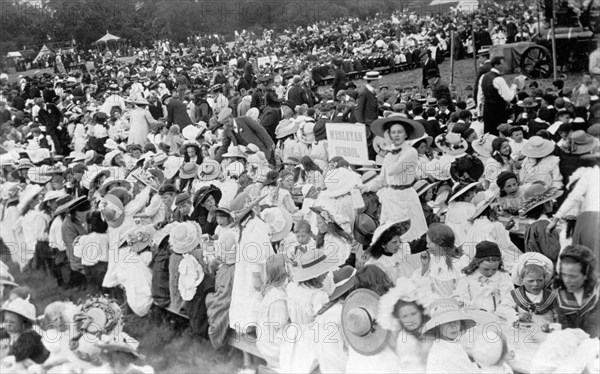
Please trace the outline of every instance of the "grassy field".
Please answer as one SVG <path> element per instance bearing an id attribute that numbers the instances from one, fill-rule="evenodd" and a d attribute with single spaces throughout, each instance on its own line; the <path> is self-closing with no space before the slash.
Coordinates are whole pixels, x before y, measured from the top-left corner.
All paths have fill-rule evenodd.
<path id="1" fill-rule="evenodd" d="M 157 308 L 153 308 L 148 316 L 141 318 L 131 313 L 124 317 L 125 325 L 125 331 L 140 341 L 140 350 L 146 357 L 146 363 L 152 366 L 157 373 L 233 373 L 242 367 L 242 356 L 239 351 L 227 348 L 216 350 L 207 342 L 201 342 L 191 337 L 190 331 L 185 325 L 186 321 L 174 321 Z M 85 299 L 87 295 L 86 291 L 66 290 L 58 286 L 54 278 L 42 271 L 32 270 L 20 272 L 17 266 L 10 264 L 11 273 L 18 284 L 32 288 L 32 298 L 38 315 L 43 314 L 46 305 L 55 301 L 69 300 L 74 302 Z"/>

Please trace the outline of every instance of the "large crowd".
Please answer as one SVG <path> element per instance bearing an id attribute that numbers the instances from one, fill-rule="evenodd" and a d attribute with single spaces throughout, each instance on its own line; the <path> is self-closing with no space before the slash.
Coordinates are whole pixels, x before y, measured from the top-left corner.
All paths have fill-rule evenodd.
<path id="1" fill-rule="evenodd" d="M 516 2 L 501 7 L 486 3 L 476 13 L 421 17 L 405 12 L 300 28 L 278 39 L 265 32 L 266 44 L 247 42 L 244 31 L 231 49 L 210 50 L 201 37 L 189 37 L 187 52 L 174 53 L 164 40 L 135 62 L 123 63 L 111 58 L 98 61 L 96 70 L 20 77 L 14 82 L 0 75 L 1 194 L 1 372 L 95 373 L 154 372 L 138 349 L 138 341 L 124 332 L 124 317 L 131 313 L 144 318 L 157 311 L 188 318 L 191 334 L 217 348 L 227 346 L 231 336 L 254 343 L 267 369 L 283 373 L 426 373 L 599 372 L 600 318 L 598 271 L 600 248 L 600 72 L 592 69 L 577 82 L 554 81 L 550 86 L 518 76 L 510 83 L 502 76 L 507 66 L 500 56 L 484 62 L 463 93 L 448 85 L 438 66 L 451 45 L 462 49 L 456 58 L 480 48 L 511 23 L 508 42 L 519 40 L 518 31 L 534 25 L 534 11 Z M 36 290 L 16 282 L 10 272 L 47 272 L 62 289 L 84 291 L 90 296 L 79 302 L 58 300 L 36 311 Z M 350 138 L 363 131 L 368 157 L 358 162 L 334 154 L 329 124 L 344 124 Z M 383 85 L 378 67 L 393 63 L 418 66 L 413 84 L 402 88 Z M 476 30 L 474 47 L 463 24 L 473 19 L 490 19 L 490 27 L 468 22 Z M 348 81 L 347 72 L 363 71 L 360 81 Z M 334 77 L 332 86 L 317 86 L 326 75 Z M 275 55 L 277 59 L 258 65 L 259 57 Z M 448 43 L 451 29 L 463 43 Z"/>

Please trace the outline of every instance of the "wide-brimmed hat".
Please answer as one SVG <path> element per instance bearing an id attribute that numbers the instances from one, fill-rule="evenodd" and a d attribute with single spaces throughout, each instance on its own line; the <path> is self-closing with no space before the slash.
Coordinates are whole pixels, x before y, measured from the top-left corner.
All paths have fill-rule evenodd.
<path id="1" fill-rule="evenodd" d="M 491 157 L 493 150 L 492 143 L 496 136 L 489 133 L 487 133 L 482 135 L 477 139 L 471 143 L 473 150 L 483 157 Z"/>
<path id="2" fill-rule="evenodd" d="M 598 147 L 599 143 L 598 143 L 597 139 L 582 130 L 577 130 L 572 133 L 569 140 L 569 149 L 571 154 L 580 155 L 589 153 Z"/>
<path id="3" fill-rule="evenodd" d="M 537 252 L 525 252 L 527 253 L 520 254 L 511 271 L 511 275 L 512 283 L 518 286 L 522 285 L 521 270 L 527 265 L 534 264 L 544 268 L 546 285 L 548 285 L 552 280 L 554 273 L 554 265 L 552 261 L 547 257 L 541 253 Z"/>
<path id="4" fill-rule="evenodd" d="M 197 173 L 199 181 L 211 181 L 217 179 L 219 176 L 221 171 L 220 169 L 220 165 L 216 160 L 205 159 L 199 167 Z"/>
<path id="5" fill-rule="evenodd" d="M 88 196 L 82 196 L 75 199 L 73 199 L 59 206 L 54 212 L 54 216 L 57 216 L 61 214 L 69 212 L 73 210 L 82 211 L 91 210 L 91 205 L 87 197 Z"/>
<path id="6" fill-rule="evenodd" d="M 497 190 L 488 189 L 488 190 L 478 192 L 473 199 L 472 204 L 474 205 L 476 210 L 470 219 L 472 221 L 479 217 L 491 204 L 495 201 L 499 194 Z"/>
<path id="7" fill-rule="evenodd" d="M 120 226 L 124 221 L 125 217 L 124 206 L 121 200 L 116 196 L 112 194 L 106 194 L 100 202 L 99 209 L 103 218 L 107 223 L 109 227 L 115 228 Z"/>
<path id="8" fill-rule="evenodd" d="M 198 165 L 194 162 L 187 162 L 182 165 L 179 172 L 179 177 L 182 179 L 191 179 L 196 177 L 198 171 Z"/>
<path id="9" fill-rule="evenodd" d="M 334 291 L 329 297 L 329 301 L 332 302 L 338 299 L 347 292 L 353 289 L 355 285 L 356 281 L 356 277 L 357 271 L 353 266 L 346 265 L 333 272 L 333 279 L 335 287 Z"/>
<path id="10" fill-rule="evenodd" d="M 29 159 L 23 158 L 21 159 L 19 159 L 17 165 L 17 170 L 20 170 L 34 168 L 35 166 Z"/>
<path id="11" fill-rule="evenodd" d="M 478 182 L 474 182 L 466 184 L 457 183 L 453 188 L 453 192 L 452 195 L 448 201 L 448 203 L 450 203 L 457 199 L 457 198 L 461 196 L 472 189 L 479 186 L 480 182 L 476 181 Z"/>
<path id="12" fill-rule="evenodd" d="M 261 217 L 269 227 L 269 233 L 271 242 L 276 242 L 280 241 L 286 237 L 291 231 L 293 223 L 293 219 L 291 213 L 287 209 L 279 207 L 273 207 L 265 209 L 261 212 Z"/>
<path id="13" fill-rule="evenodd" d="M 453 181 L 463 183 L 469 183 L 477 181 L 483 176 L 485 167 L 482 161 L 478 157 L 467 154 L 459 158 L 456 158 L 451 164 L 450 170 L 450 174 Z"/>
<path id="14" fill-rule="evenodd" d="M 295 262 L 291 267 L 291 275 L 292 281 L 298 283 L 316 278 L 336 268 L 338 264 L 336 260 L 326 255 L 323 248 L 313 248 L 315 249 L 310 249 L 295 260 Z"/>
<path id="15" fill-rule="evenodd" d="M 363 245 L 368 246 L 371 242 L 373 234 L 379 225 L 379 222 L 373 217 L 365 212 L 363 212 L 357 215 L 353 227 L 353 236 L 356 241 Z"/>
<path id="16" fill-rule="evenodd" d="M 119 184 L 123 184 L 125 189 L 128 190 L 132 187 L 131 186 L 130 182 L 124 179 L 116 177 L 109 177 L 103 181 L 102 185 L 98 191 L 102 195 L 106 193 L 109 186 L 119 183 Z"/>
<path id="17" fill-rule="evenodd" d="M 357 174 L 345 168 L 337 168 L 337 169 L 329 171 L 324 178 L 324 183 L 326 188 L 323 192 L 324 196 L 333 198 L 349 194 L 356 186 L 359 180 L 359 178 Z"/>
<path id="18" fill-rule="evenodd" d="M 440 182 L 429 183 L 427 180 L 421 179 L 422 180 L 418 180 L 412 185 L 415 190 L 418 196 L 420 196 L 426 192 L 430 189 L 438 185 Z"/>
<path id="19" fill-rule="evenodd" d="M 412 140 L 409 140 L 408 143 L 409 144 L 414 147 L 418 143 L 424 140 L 429 148 L 433 142 L 433 137 L 429 136 L 425 133 L 424 135 L 420 137 Z"/>
<path id="20" fill-rule="evenodd" d="M 451 132 L 447 133 L 438 135 L 435 139 L 435 143 L 437 147 L 445 153 L 452 155 L 459 155 L 466 152 L 468 149 L 468 142 L 457 133 Z"/>
<path id="21" fill-rule="evenodd" d="M 375 246 L 379 244 L 378 242 L 384 233 L 391 229 L 398 229 L 400 233 L 400 236 L 406 234 L 409 230 L 411 226 L 411 219 L 406 219 L 401 221 L 388 223 L 378 227 L 373 234 L 373 236 L 370 245 Z"/>
<path id="22" fill-rule="evenodd" d="M 249 194 L 245 192 L 239 194 L 234 198 L 229 206 L 234 216 L 234 220 L 230 226 L 237 226 L 247 215 L 249 213 L 256 208 L 259 204 L 267 195 L 262 195 L 257 198 L 252 200 Z"/>
<path id="23" fill-rule="evenodd" d="M 547 202 L 556 199 L 562 195 L 564 192 L 555 188 L 548 187 L 541 183 L 533 183 L 523 192 L 523 204 L 519 210 L 519 214 L 525 214 L 534 208 Z"/>
<path id="24" fill-rule="evenodd" d="M 183 164 L 185 160 L 181 157 L 171 156 L 169 156 L 163 165 L 164 173 L 164 177 L 168 180 L 173 178 Z"/>
<path id="25" fill-rule="evenodd" d="M 555 143 L 550 140 L 548 140 L 536 135 L 537 136 L 532 136 L 522 148 L 522 154 L 527 157 L 536 158 L 542 158 L 552 154 L 555 148 Z"/>
<path id="26" fill-rule="evenodd" d="M 152 224 L 148 224 L 134 227 L 123 234 L 121 240 L 121 245 L 126 244 L 132 252 L 138 253 L 140 252 L 152 244 L 153 235 L 154 235 L 156 231 Z"/>
<path id="27" fill-rule="evenodd" d="M 379 295 L 373 291 L 368 289 L 357 289 L 350 294 L 346 299 L 343 306 L 341 320 L 342 330 L 345 337 L 350 346 L 357 352 L 362 355 L 371 356 L 381 352 L 385 347 L 389 339 L 391 332 L 380 326 L 377 322 L 379 299 Z"/>
<path id="28" fill-rule="evenodd" d="M 247 155 L 239 148 L 241 147 L 231 144 L 228 149 L 226 153 L 221 156 L 224 158 L 242 158 L 246 159 Z"/>
<path id="29" fill-rule="evenodd" d="M 428 281 L 422 278 L 419 279 L 403 277 L 399 277 L 395 282 L 395 286 L 389 290 L 386 294 L 382 295 L 379 302 L 379 312 L 377 319 L 380 325 L 384 328 L 391 331 L 400 331 L 403 327 L 395 314 L 399 303 L 403 304 L 414 303 L 426 309 L 437 298 L 435 294 L 431 292 L 431 287 Z"/>
<path id="30" fill-rule="evenodd" d="M 517 102 L 517 106 L 521 107 L 522 108 L 532 108 L 537 107 L 538 104 L 533 100 L 534 99 L 529 97 Z"/>
<path id="31" fill-rule="evenodd" d="M 27 174 L 28 179 L 33 183 L 40 184 L 44 184 L 48 182 L 52 179 L 52 175 L 46 171 L 48 171 L 49 167 L 45 165 L 38 167 L 33 167 L 28 169 Z"/>
<path id="32" fill-rule="evenodd" d="M 315 140 L 314 130 L 315 124 L 312 122 L 304 122 L 300 124 L 300 125 L 296 135 L 297 135 L 298 141 L 299 141 L 306 144 L 312 144 Z"/>
<path id="33" fill-rule="evenodd" d="M 65 162 L 75 163 L 77 162 L 81 162 L 85 161 L 85 155 L 83 152 L 73 151 L 71 152 L 70 152 L 69 156 L 65 157 Z"/>
<path id="34" fill-rule="evenodd" d="M 473 360 L 485 371 L 486 368 L 496 367 L 500 364 L 501 366 L 501 360 L 508 351 L 506 339 L 501 333 L 499 334 L 494 331 L 490 331 L 490 334 L 487 333 L 477 336 L 474 343 L 472 353 Z"/>
<path id="35" fill-rule="evenodd" d="M 99 167 L 88 167 L 88 170 L 84 174 L 82 178 L 82 186 L 89 190 L 94 184 L 97 179 L 103 176 L 107 178 L 111 176 L 110 170 Z"/>
<path id="36" fill-rule="evenodd" d="M 288 119 L 283 119 L 285 120 L 281 120 L 275 130 L 276 139 L 284 138 L 285 137 L 293 134 L 297 132 L 299 128 L 299 123 L 295 121 Z"/>
<path id="37" fill-rule="evenodd" d="M 379 71 L 368 71 L 363 77 L 363 79 L 369 81 L 374 80 L 378 80 L 382 79 L 382 77 Z"/>
<path id="38" fill-rule="evenodd" d="M 421 137 L 425 134 L 425 130 L 423 126 L 420 122 L 409 119 L 404 117 L 396 116 L 392 116 L 385 118 L 380 118 L 374 121 L 370 124 L 370 128 L 373 133 L 378 136 L 385 138 L 385 132 L 389 129 L 396 124 L 411 128 L 407 132 L 411 133 L 407 138 L 407 140 L 413 140 Z"/>
<path id="39" fill-rule="evenodd" d="M 476 324 L 472 317 L 461 309 L 460 308 L 457 300 L 453 298 L 443 298 L 432 302 L 429 308 L 429 313 L 431 318 L 425 325 L 423 329 L 423 333 L 427 332 L 446 323 L 460 321 L 463 323 L 462 329 L 466 330 L 472 327 Z"/>
<path id="40" fill-rule="evenodd" d="M 195 249 L 200 244 L 202 235 L 202 228 L 195 222 L 189 221 L 185 221 L 174 226 L 170 233 L 169 241 L 173 252 L 179 254 L 183 254 L 188 253 Z"/>
<path id="41" fill-rule="evenodd" d="M 22 317 L 34 323 L 35 323 L 37 319 L 35 307 L 29 300 L 29 296 L 26 300 L 18 297 L 10 301 L 9 301 L 0 309 L 0 313 L 9 312 L 13 313 Z"/>
<path id="42" fill-rule="evenodd" d="M 140 95 L 136 95 L 132 97 L 130 97 L 125 99 L 126 102 L 137 105 L 149 105 L 150 103 L 144 98 Z"/>
<path id="43" fill-rule="evenodd" d="M 124 153 L 120 150 L 118 148 L 107 153 L 103 162 L 106 166 L 111 166 L 112 162 L 117 155 L 121 155 Z"/>
<path id="44" fill-rule="evenodd" d="M 195 194 L 193 202 L 194 206 L 203 203 L 208 197 L 212 195 L 216 203 L 220 203 L 219 202 L 222 196 L 222 192 L 219 188 L 212 184 L 208 186 L 204 186 L 199 189 Z"/>
<path id="45" fill-rule="evenodd" d="M 367 171 L 361 176 L 361 180 L 363 184 L 367 184 L 370 181 L 374 179 L 379 175 L 378 171 L 374 170 L 368 170 L 370 171 Z"/>

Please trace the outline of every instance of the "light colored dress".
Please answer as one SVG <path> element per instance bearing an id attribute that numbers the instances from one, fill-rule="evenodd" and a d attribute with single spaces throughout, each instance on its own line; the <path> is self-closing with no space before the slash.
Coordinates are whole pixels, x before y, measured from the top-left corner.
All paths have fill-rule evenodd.
<path id="1" fill-rule="evenodd" d="M 10 253 L 11 258 L 13 262 L 17 263 L 21 262 L 19 260 L 20 255 L 19 246 L 20 241 L 17 239 L 21 236 L 17 236 L 14 230 L 17 223 L 20 217 L 20 213 L 16 204 L 6 208 L 3 213 L 3 218 L 0 224 L 0 236 L 3 242 L 7 247 Z"/>
<path id="2" fill-rule="evenodd" d="M 50 222 L 50 217 L 44 213 L 36 209 L 31 209 L 17 220 L 15 227 L 15 237 L 19 239 L 18 243 L 22 243 L 26 246 L 20 249 L 18 256 L 17 262 L 22 270 L 29 261 L 33 259 L 35 252 L 37 241 L 46 241 L 48 238 L 46 229 Z"/>
<path id="3" fill-rule="evenodd" d="M 539 181 L 544 182 L 546 186 L 560 189 L 563 187 L 562 178 L 559 167 L 559 162 L 560 160 L 558 156 L 547 156 L 538 161 L 535 159 L 529 157 L 524 160 L 520 172 L 519 176 L 522 184 L 527 184 Z"/>
<path id="4" fill-rule="evenodd" d="M 366 356 L 359 353 L 350 347 L 346 369 L 346 374 L 383 373 L 398 374 L 398 359 L 396 353 L 388 344 L 380 353 L 370 356 Z"/>
<path id="5" fill-rule="evenodd" d="M 469 220 L 472 217 L 476 210 L 475 206 L 472 203 L 460 201 L 453 201 L 448 206 L 445 222 L 445 224 L 451 228 L 455 235 L 455 243 L 457 247 L 468 242 L 468 234 L 472 226 Z"/>
<path id="6" fill-rule="evenodd" d="M 270 243 L 269 232 L 269 227 L 265 222 L 258 218 L 253 218 L 242 224 L 241 231 L 241 238 L 239 242 L 229 314 L 230 326 L 241 331 L 248 327 L 255 325 L 260 304 L 261 297 L 260 292 L 255 289 L 254 284 L 253 273 L 260 273 L 265 280 L 265 265 L 268 257 L 274 253 Z"/>
<path id="7" fill-rule="evenodd" d="M 462 255 L 461 257 L 452 259 L 452 268 L 449 268 L 446 263 L 446 258 L 443 256 L 440 257 L 432 256 L 429 263 L 429 267 L 425 274 L 421 275 L 421 269 L 416 270 L 412 277 L 418 278 L 423 277 L 429 282 L 431 290 L 439 298 L 451 297 L 455 290 L 459 279 L 463 277 L 462 269 L 469 265 L 470 261 L 467 255 Z"/>
<path id="8" fill-rule="evenodd" d="M 454 373 L 458 374 L 469 373 L 475 373 L 481 371 L 477 365 L 469 359 L 469 357 L 461 344 L 439 339 L 433 343 L 428 356 L 426 370 L 427 368 L 427 373 Z"/>
<path id="9" fill-rule="evenodd" d="M 341 318 L 343 303 L 337 302 L 316 317 L 315 320 L 319 330 L 319 338 L 316 342 L 315 351 L 321 373 L 343 373 L 346 369 L 348 358 L 348 348 L 345 343 L 345 339 L 342 333 Z"/>
<path id="10" fill-rule="evenodd" d="M 420 254 L 411 254 L 409 243 L 402 243 L 400 250 L 391 256 L 383 255 L 377 259 L 371 257 L 366 261 L 365 265 L 375 265 L 382 269 L 394 283 L 399 277 L 410 277 L 418 268 L 419 270 L 421 265 Z"/>
<path id="11" fill-rule="evenodd" d="M 283 307 L 287 309 L 286 294 L 283 288 L 272 287 L 265 294 L 261 302 L 258 314 L 258 324 L 260 331 L 260 336 L 257 340 L 256 344 L 257 348 L 263 357 L 271 367 L 278 368 L 279 364 L 280 353 L 281 347 L 284 341 L 282 333 L 284 326 L 276 326 L 272 324 L 274 319 L 271 314 L 278 311 L 274 309 Z"/>
<path id="12" fill-rule="evenodd" d="M 284 343 L 281 348 L 280 361 L 281 373 L 310 373 L 316 368 L 317 362 L 317 358 L 315 352 L 316 341 L 315 332 L 318 331 L 313 325 L 314 320 L 317 313 L 329 300 L 327 293 L 320 289 L 315 289 L 293 282 L 287 284 L 286 293 L 288 298 L 287 303 L 291 323 L 289 328 L 284 331 Z"/>
<path id="13" fill-rule="evenodd" d="M 480 217 L 473 222 L 473 224 L 467 232 L 466 239 L 463 243 L 462 250 L 472 259 L 475 255 L 475 246 L 482 241 L 490 241 L 497 244 L 502 254 L 502 258 L 505 269 L 510 272 L 518 258 L 522 254 L 518 247 L 511 241 L 509 231 L 505 229 L 504 225 L 500 222 L 496 221 L 491 221 L 486 217 Z"/>
<path id="14" fill-rule="evenodd" d="M 379 191 L 378 194 L 382 207 L 380 219 L 381 224 L 385 224 L 391 222 L 397 222 L 407 218 L 411 218 L 411 226 L 408 232 L 403 236 L 404 240 L 409 241 L 419 238 L 427 231 L 427 225 L 419 198 L 414 188 L 410 187 L 414 182 L 416 175 L 416 167 L 418 160 L 418 151 L 407 143 L 401 145 L 401 151 L 396 154 L 388 152 L 384 159 L 382 169 L 378 177 L 366 184 L 369 191 Z M 408 188 L 402 189 L 395 189 L 391 186 L 408 186 Z"/>
<path id="15" fill-rule="evenodd" d="M 159 124 L 160 122 L 154 119 L 148 110 L 141 108 L 137 107 L 131 111 L 130 118 L 130 131 L 128 139 L 128 144 L 138 144 L 142 146 L 148 143 L 147 137 L 150 131 L 150 128 Z"/>
<path id="16" fill-rule="evenodd" d="M 507 272 L 498 271 L 490 277 L 485 277 L 477 269 L 475 272 L 459 279 L 456 289 L 453 296 L 457 300 L 464 303 L 468 308 L 479 309 L 495 313 L 500 311 L 508 305 L 511 305 L 512 298 L 510 292 L 514 289 L 512 281 Z"/>

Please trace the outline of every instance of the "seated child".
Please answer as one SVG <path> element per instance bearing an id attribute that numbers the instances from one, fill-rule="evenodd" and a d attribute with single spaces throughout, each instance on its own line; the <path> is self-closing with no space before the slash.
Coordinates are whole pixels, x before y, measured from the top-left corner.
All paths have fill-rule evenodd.
<path id="1" fill-rule="evenodd" d="M 497 312 L 500 306 L 510 302 L 511 298 L 510 293 L 513 289 L 513 285 L 510 277 L 503 267 L 502 255 L 497 244 L 489 241 L 483 241 L 477 244 L 475 256 L 469 265 L 463 269 L 463 273 L 467 276 L 459 279 L 453 297 L 468 308 L 484 310 L 490 312 Z"/>

